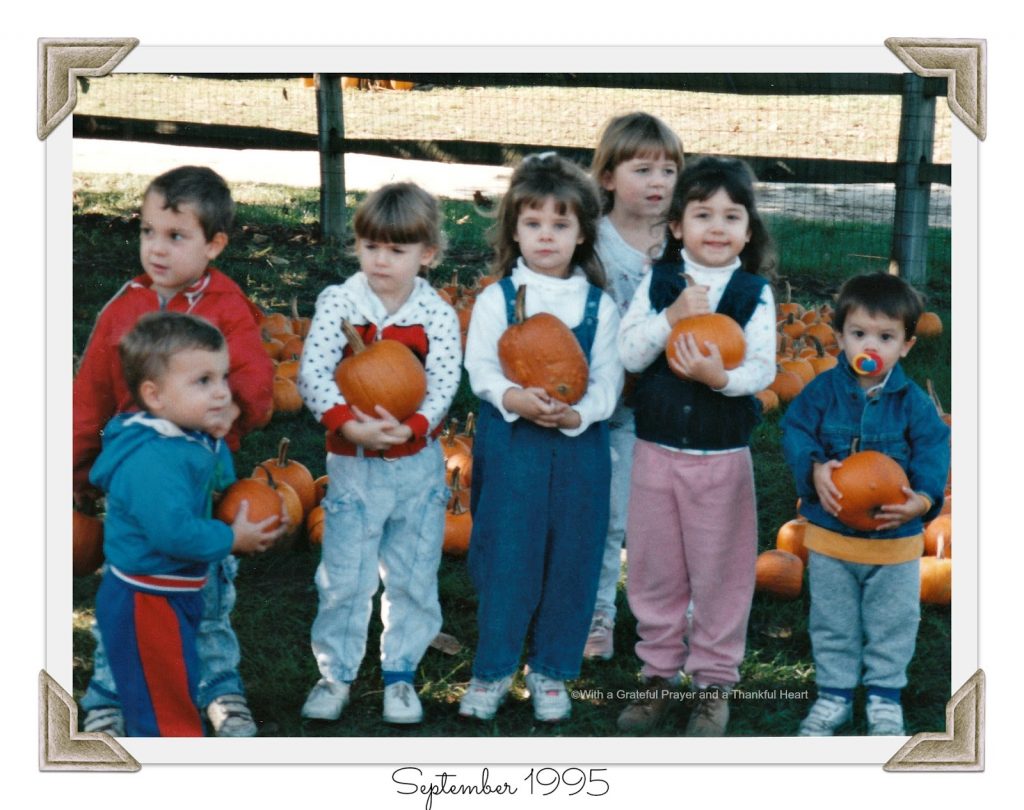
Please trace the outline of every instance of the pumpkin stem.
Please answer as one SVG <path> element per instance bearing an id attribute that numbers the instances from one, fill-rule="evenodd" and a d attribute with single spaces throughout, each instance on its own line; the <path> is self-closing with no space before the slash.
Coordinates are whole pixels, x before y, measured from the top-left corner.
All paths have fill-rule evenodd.
<path id="1" fill-rule="evenodd" d="M 453 515 L 458 515 L 463 514 L 466 510 L 462 505 L 461 500 L 459 496 L 463 489 L 460 482 L 461 471 L 459 467 L 454 467 L 451 473 L 449 485 L 452 493 L 449 504 L 448 509 Z"/>
<path id="2" fill-rule="evenodd" d="M 824 358 L 825 354 L 823 346 L 819 339 L 812 335 L 805 335 L 805 339 L 810 340 L 816 349 L 818 358 Z"/>
<path id="3" fill-rule="evenodd" d="M 263 470 L 267 477 L 268 483 L 271 488 L 275 490 L 277 489 L 277 485 L 269 468 L 262 462 L 258 464 L 257 463 L 257 467 Z"/>
<path id="4" fill-rule="evenodd" d="M 525 319 L 525 304 L 526 284 L 524 283 L 518 288 L 515 299 L 514 314 L 515 322 L 518 324 L 523 323 Z"/>
<path id="5" fill-rule="evenodd" d="M 851 443 L 850 455 L 857 453 L 859 449 L 860 437 L 854 437 Z"/>
<path id="6" fill-rule="evenodd" d="M 341 329 L 348 342 L 352 347 L 354 353 L 358 354 L 366 349 L 365 342 L 351 324 L 347 320 L 343 319 L 341 325 Z"/>
<path id="7" fill-rule="evenodd" d="M 287 457 L 290 440 L 286 437 L 284 437 L 280 440 L 278 450 L 277 465 L 279 468 L 283 468 L 287 466 L 289 462 Z"/>
<path id="8" fill-rule="evenodd" d="M 945 532 L 940 532 L 937 542 L 936 555 L 936 559 L 944 559 L 945 543 Z"/>
<path id="9" fill-rule="evenodd" d="M 696 281 L 689 273 L 683 272 L 681 274 L 688 286 L 696 286 Z"/>
<path id="10" fill-rule="evenodd" d="M 464 435 L 471 437 L 475 435 L 475 416 L 473 412 L 469 412 L 466 421 L 464 429 Z"/>
<path id="11" fill-rule="evenodd" d="M 297 306 L 297 295 L 293 295 L 290 302 L 291 306 L 292 317 L 297 320 L 299 317 Z"/>
<path id="12" fill-rule="evenodd" d="M 789 281 L 785 281 L 786 299 L 786 303 L 788 304 L 792 303 L 791 294 L 791 285 Z"/>
<path id="13" fill-rule="evenodd" d="M 448 426 L 442 438 L 444 444 L 449 447 L 454 446 L 458 425 L 458 419 L 451 419 Z"/>

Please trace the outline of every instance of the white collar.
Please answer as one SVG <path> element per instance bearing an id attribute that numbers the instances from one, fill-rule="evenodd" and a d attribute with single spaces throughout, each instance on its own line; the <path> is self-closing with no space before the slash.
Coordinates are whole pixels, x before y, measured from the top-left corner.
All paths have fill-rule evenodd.
<path id="1" fill-rule="evenodd" d="M 741 262 L 738 256 L 730 265 L 722 267 L 707 267 L 696 262 L 690 256 L 684 247 L 680 253 L 681 260 L 686 264 L 687 268 L 700 272 L 712 274 L 735 270 L 740 268 Z"/>

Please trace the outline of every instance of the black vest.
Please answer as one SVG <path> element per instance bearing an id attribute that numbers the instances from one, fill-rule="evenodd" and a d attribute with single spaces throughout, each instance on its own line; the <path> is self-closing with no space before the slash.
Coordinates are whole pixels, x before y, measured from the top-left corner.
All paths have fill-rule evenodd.
<path id="1" fill-rule="evenodd" d="M 748 446 L 751 431 L 761 419 L 761 404 L 754 396 L 727 397 L 700 383 L 684 380 L 676 376 L 669 367 L 665 354 L 661 353 L 642 373 L 637 382 L 634 397 L 637 437 L 646 441 L 683 449 L 704 450 L 723 450 Z M 731 317 L 742 327 L 746 325 L 760 301 L 766 280 L 740 269 L 734 272 L 724 291 L 716 311 Z M 683 263 L 656 264 L 651 270 L 650 300 L 653 309 L 659 313 L 674 302 L 686 285 Z"/>

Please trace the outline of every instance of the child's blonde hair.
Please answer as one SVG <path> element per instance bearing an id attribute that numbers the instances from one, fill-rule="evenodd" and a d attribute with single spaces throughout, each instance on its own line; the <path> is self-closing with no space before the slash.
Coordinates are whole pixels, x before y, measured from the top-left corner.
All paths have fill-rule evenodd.
<path id="1" fill-rule="evenodd" d="M 614 207 L 614 193 L 603 188 L 601 184 L 605 174 L 613 172 L 618 165 L 639 156 L 655 156 L 662 154 L 675 163 L 680 172 L 684 167 L 684 155 L 681 141 L 674 131 L 658 118 L 650 114 L 642 112 L 635 112 L 611 118 L 605 125 L 592 158 L 591 173 L 598 184 L 603 215 L 609 213 Z"/>
<path id="2" fill-rule="evenodd" d="M 605 272 L 594 250 L 600 213 L 597 188 L 592 178 L 577 165 L 553 152 L 526 157 L 511 176 L 509 188 L 498 207 L 496 223 L 489 234 L 496 253 L 491 269 L 496 276 L 509 276 L 520 254 L 519 245 L 514 239 L 519 215 L 524 208 L 540 208 L 548 198 L 554 198 L 560 216 L 570 209 L 578 219 L 583 240 L 574 250 L 572 264 L 583 269 L 589 282 L 601 288 L 605 287 Z"/>
<path id="3" fill-rule="evenodd" d="M 399 182 L 385 185 L 368 195 L 357 208 L 353 220 L 353 229 L 358 239 L 376 242 L 399 244 L 409 244 L 422 243 L 437 250 L 431 264 L 439 263 L 446 245 L 446 240 L 442 225 L 443 216 L 437 198 L 411 182 Z"/>

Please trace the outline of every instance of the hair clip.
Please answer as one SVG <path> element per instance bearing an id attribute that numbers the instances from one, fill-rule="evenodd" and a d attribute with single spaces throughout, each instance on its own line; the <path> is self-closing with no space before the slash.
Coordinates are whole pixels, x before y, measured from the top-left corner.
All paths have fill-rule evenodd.
<path id="1" fill-rule="evenodd" d="M 524 163 L 537 162 L 542 162 L 550 158 L 554 158 L 558 156 L 557 152 L 553 150 L 529 155 L 523 160 Z"/>

